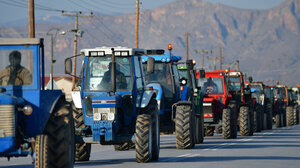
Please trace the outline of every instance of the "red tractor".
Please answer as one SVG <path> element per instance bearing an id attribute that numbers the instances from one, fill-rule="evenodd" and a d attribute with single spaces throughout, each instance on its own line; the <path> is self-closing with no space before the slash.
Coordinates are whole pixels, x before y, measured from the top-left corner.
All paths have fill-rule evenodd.
<path id="1" fill-rule="evenodd" d="M 241 71 L 231 70 L 227 73 L 225 73 L 228 81 L 227 82 L 229 92 L 232 97 L 231 99 L 236 105 L 236 116 L 238 124 L 240 131 L 240 135 L 243 136 L 252 136 L 253 134 L 254 118 L 254 111 L 253 113 L 254 107 L 254 102 L 252 98 L 251 99 L 251 95 L 249 87 L 245 88 L 244 77 Z M 223 71 L 227 71 L 225 70 L 220 70 Z"/>
<path id="2" fill-rule="evenodd" d="M 232 101 L 232 96 L 228 93 L 226 74 L 227 73 L 223 72 L 211 71 L 213 72 L 205 72 L 205 78 L 200 78 L 198 81 L 198 85 L 202 86 L 202 92 L 206 92 L 203 101 L 203 110 L 204 120 L 205 132 L 206 136 L 213 136 L 215 128 L 217 132 L 222 132 L 223 139 L 236 138 L 237 134 L 236 110 L 236 105 L 235 101 Z M 221 128 L 223 130 L 218 130 Z"/>

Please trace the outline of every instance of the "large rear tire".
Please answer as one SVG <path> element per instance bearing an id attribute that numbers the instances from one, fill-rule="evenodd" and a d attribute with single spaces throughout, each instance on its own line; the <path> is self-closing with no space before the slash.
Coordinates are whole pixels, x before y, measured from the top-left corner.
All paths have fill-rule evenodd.
<path id="1" fill-rule="evenodd" d="M 261 117 L 262 116 L 261 113 L 263 111 L 261 111 L 259 106 L 261 105 L 257 105 L 255 106 L 254 115 L 254 132 L 261 132 L 261 126 L 262 128 L 261 121 L 262 120 Z"/>
<path id="2" fill-rule="evenodd" d="M 194 147 L 195 145 L 195 141 L 192 139 L 194 138 L 193 129 L 194 125 L 191 124 L 193 124 L 192 119 L 194 119 L 192 115 L 192 110 L 191 106 L 187 105 L 180 105 L 176 107 L 175 127 L 176 143 L 177 150 L 178 149 L 190 149 Z"/>
<path id="3" fill-rule="evenodd" d="M 74 150 L 75 146 L 74 141 L 75 140 L 74 133 L 74 124 L 72 114 L 71 105 L 64 101 L 60 101 L 55 108 L 48 121 L 47 125 L 43 134 L 37 136 L 35 147 L 35 159 L 34 163 L 36 168 L 51 168 L 64 167 L 69 168 L 73 167 L 74 161 L 74 155 L 75 151 Z"/>
<path id="4" fill-rule="evenodd" d="M 251 136 L 251 114 L 249 108 L 250 107 L 245 106 L 241 106 L 243 107 L 240 107 L 239 119 L 239 123 L 240 131 L 241 136 Z"/>
<path id="5" fill-rule="evenodd" d="M 213 136 L 214 134 L 214 129 L 216 129 L 212 126 L 207 126 L 205 129 L 205 136 Z"/>
<path id="6" fill-rule="evenodd" d="M 287 126 L 291 126 L 295 124 L 294 119 L 294 114 L 293 107 L 289 106 L 286 108 L 286 120 Z"/>
<path id="7" fill-rule="evenodd" d="M 89 161 L 91 150 L 91 144 L 83 143 L 85 142 L 79 142 L 81 143 L 76 143 L 75 148 L 75 161 Z M 75 129 L 79 129 L 75 131 L 75 135 L 81 136 L 82 132 L 80 129 L 82 129 L 86 127 L 86 126 L 84 123 L 83 118 L 83 114 L 82 109 L 77 109 L 74 104 L 72 104 L 72 108 L 74 123 Z"/>
<path id="8" fill-rule="evenodd" d="M 266 106 L 266 110 L 267 108 L 266 113 L 266 117 L 265 115 L 266 119 L 264 122 L 266 122 L 265 126 L 266 125 L 264 129 L 270 129 L 268 130 L 272 129 L 272 124 L 273 126 L 272 120 L 273 106 L 271 103 L 268 103 Z"/>
<path id="9" fill-rule="evenodd" d="M 286 126 L 286 108 L 284 109 L 283 110 L 281 114 L 281 126 L 284 127 Z"/>
<path id="10" fill-rule="evenodd" d="M 278 128 L 282 127 L 281 122 L 281 116 L 282 116 L 280 112 L 276 114 L 275 117 L 275 127 Z"/>
<path id="11" fill-rule="evenodd" d="M 203 134 L 202 130 L 203 132 L 203 125 L 202 121 L 200 117 L 196 117 L 196 123 L 195 121 L 196 125 L 196 144 L 197 144 L 203 143 L 204 139 Z"/>

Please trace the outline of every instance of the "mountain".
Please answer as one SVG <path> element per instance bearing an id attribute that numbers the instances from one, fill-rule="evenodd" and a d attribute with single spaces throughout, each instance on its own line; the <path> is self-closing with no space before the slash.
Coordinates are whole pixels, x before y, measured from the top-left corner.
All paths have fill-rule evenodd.
<path id="1" fill-rule="evenodd" d="M 205 67 L 208 70 L 212 68 L 212 61 L 207 59 L 207 57 L 219 56 L 219 46 L 222 46 L 223 52 L 223 67 L 233 66 L 236 60 L 240 60 L 240 69 L 244 71 L 249 75 L 253 76 L 254 80 L 274 81 L 279 80 L 289 85 L 299 83 L 300 69 L 300 35 L 300 0 L 286 0 L 277 7 L 267 10 L 250 10 L 240 9 L 216 3 L 210 3 L 203 0 L 179 0 L 174 2 L 164 5 L 153 10 L 142 11 L 140 18 L 140 48 L 166 48 L 169 43 L 173 44 L 173 53 L 181 56 L 185 59 L 185 32 L 189 32 L 189 57 L 197 60 L 197 66 L 201 66 L 201 53 L 195 53 L 195 50 L 208 49 L 213 50 L 212 54 L 206 54 Z M 84 48 L 91 48 L 99 46 L 123 46 L 134 47 L 134 40 L 135 14 L 128 14 L 124 15 L 97 15 L 93 18 L 80 18 L 80 28 L 85 31 L 83 37 L 79 39 L 79 49 Z M 57 35 L 55 47 L 55 57 L 58 61 L 54 64 L 55 73 L 63 74 L 63 59 L 73 55 L 73 34 L 69 33 L 64 36 Z M 59 24 L 55 24 L 51 21 L 36 22 L 36 37 L 45 37 L 46 54 L 48 61 L 50 57 L 50 37 L 45 34 L 51 27 L 55 27 L 65 30 L 73 29 L 75 23 L 69 22 Z M 25 37 L 27 32 L 27 27 L 0 27 L 0 37 Z"/>

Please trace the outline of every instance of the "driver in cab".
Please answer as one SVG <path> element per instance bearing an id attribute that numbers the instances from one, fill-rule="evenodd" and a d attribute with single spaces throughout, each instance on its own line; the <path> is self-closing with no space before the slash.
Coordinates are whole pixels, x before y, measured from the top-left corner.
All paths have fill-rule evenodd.
<path id="1" fill-rule="evenodd" d="M 32 76 L 29 70 L 22 66 L 21 65 L 21 54 L 20 52 L 15 50 L 16 51 L 12 51 L 9 55 L 9 59 L 10 65 L 6 67 L 2 70 L 0 72 L 0 85 L 4 86 L 11 85 L 15 86 L 24 85 L 30 85 L 32 82 Z"/>

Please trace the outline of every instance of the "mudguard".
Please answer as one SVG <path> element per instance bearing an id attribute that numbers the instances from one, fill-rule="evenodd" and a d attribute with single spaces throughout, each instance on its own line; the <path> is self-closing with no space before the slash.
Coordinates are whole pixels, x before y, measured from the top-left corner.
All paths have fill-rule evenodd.
<path id="1" fill-rule="evenodd" d="M 156 98 L 158 106 L 159 115 L 162 115 L 163 114 L 165 109 L 164 108 L 164 104 L 162 98 L 163 100 L 163 90 L 160 84 L 156 83 L 151 83 L 146 86 L 148 87 L 153 87 L 154 91 L 155 89 L 156 94 Z"/>
<path id="2" fill-rule="evenodd" d="M 76 108 L 81 109 L 82 108 L 82 104 L 81 99 L 80 91 L 72 91 L 71 94 L 72 99 L 74 104 Z"/>
<path id="3" fill-rule="evenodd" d="M 156 97 L 156 94 L 154 90 L 145 90 L 145 91 L 142 97 L 141 108 L 143 108 L 147 107 L 149 103 L 152 98 L 152 97 Z"/>

